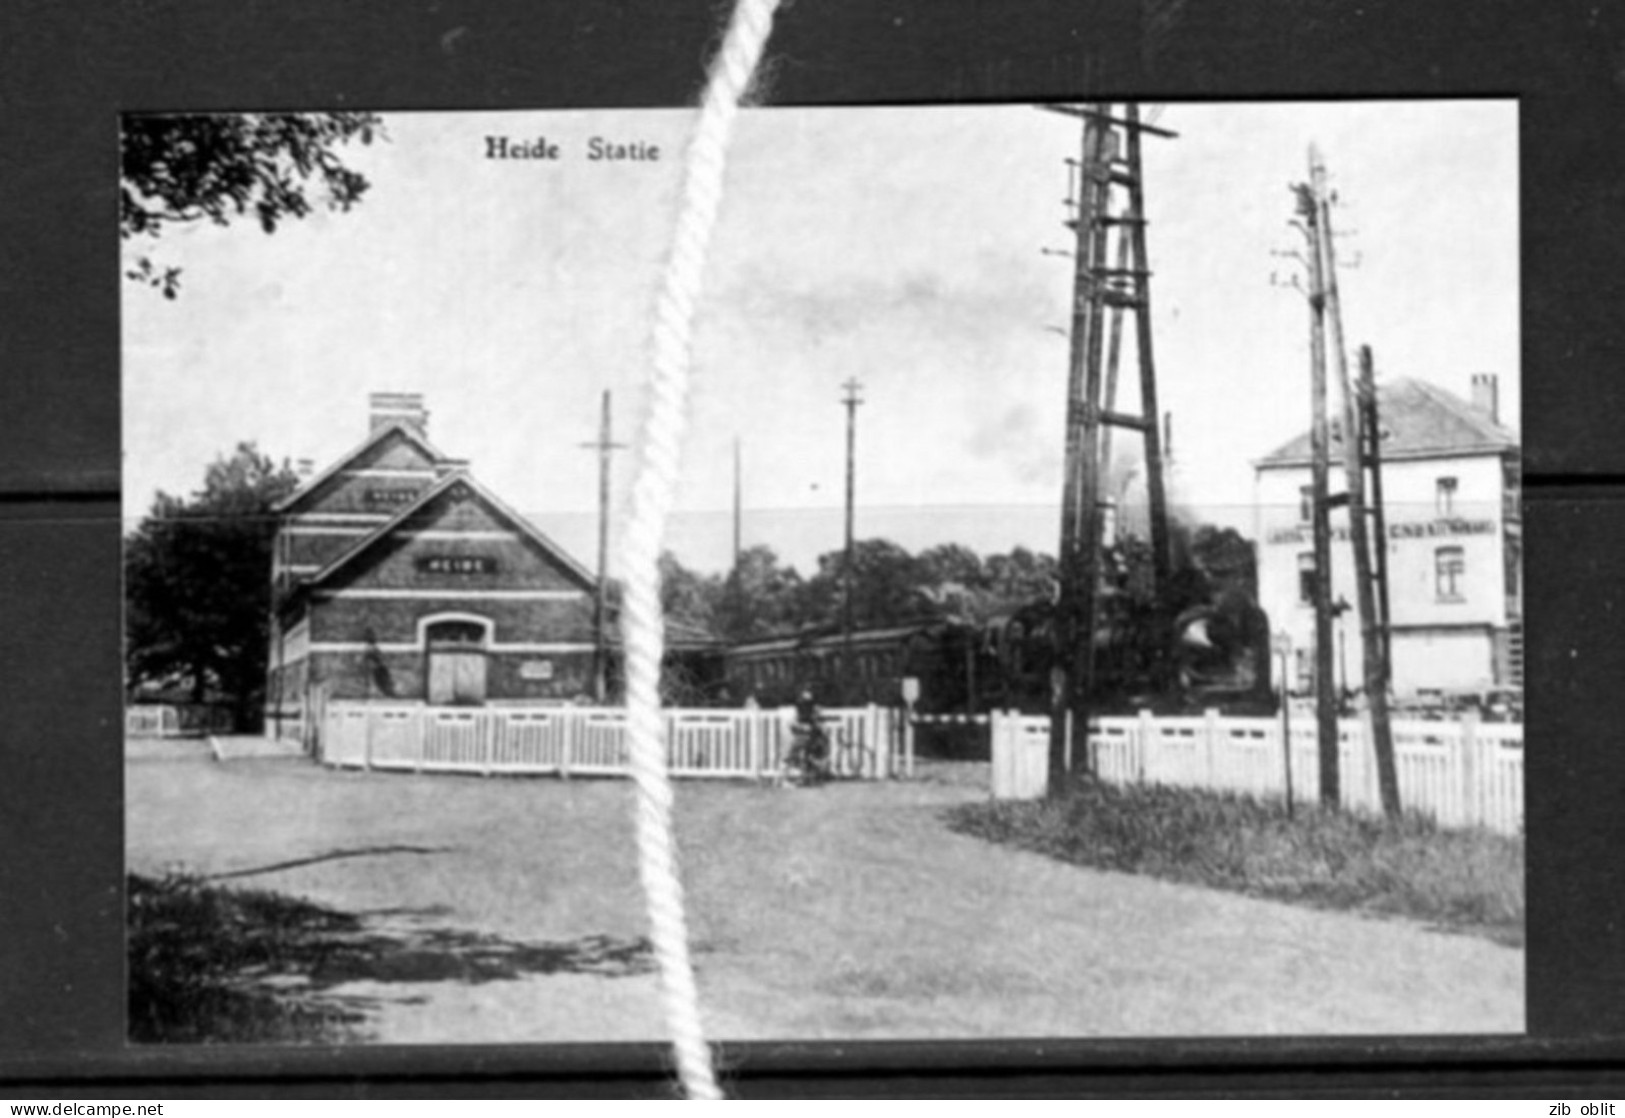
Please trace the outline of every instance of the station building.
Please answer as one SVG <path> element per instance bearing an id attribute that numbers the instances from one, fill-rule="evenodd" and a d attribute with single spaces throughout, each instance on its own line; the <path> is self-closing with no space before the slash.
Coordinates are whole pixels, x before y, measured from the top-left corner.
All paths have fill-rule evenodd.
<path id="1" fill-rule="evenodd" d="M 423 399 L 415 394 L 373 394 L 369 430 L 363 441 L 280 503 L 273 563 L 273 603 L 266 722 L 278 728 L 328 699 L 383 699 L 457 705 L 566 702 L 589 698 L 596 678 L 593 609 L 596 581 L 588 571 L 474 478 L 465 460 L 449 457 L 429 442 Z"/>
<path id="2" fill-rule="evenodd" d="M 1390 606 L 1393 688 L 1398 697 L 1522 686 L 1522 542 L 1520 450 L 1517 435 L 1499 422 L 1497 379 L 1491 374 L 1473 375 L 1470 401 L 1422 380 L 1400 379 L 1377 387 Z M 1311 597 L 1316 577 L 1311 528 L 1311 460 L 1307 432 L 1255 463 L 1259 598 L 1274 630 L 1289 637 L 1295 660 L 1288 688 L 1301 694 L 1313 687 L 1315 632 Z M 1363 685 L 1363 651 L 1346 505 L 1332 510 L 1332 601 L 1346 606 L 1334 620 L 1334 666 L 1340 687 L 1358 691 Z M 1330 480 L 1333 495 L 1345 490 L 1340 424 L 1332 424 Z"/>

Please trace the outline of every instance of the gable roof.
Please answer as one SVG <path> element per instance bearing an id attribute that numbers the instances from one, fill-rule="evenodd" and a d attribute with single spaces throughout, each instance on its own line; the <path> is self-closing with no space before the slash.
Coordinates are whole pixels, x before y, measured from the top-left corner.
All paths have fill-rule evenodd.
<path id="1" fill-rule="evenodd" d="M 402 423 L 382 425 L 371 431 L 366 439 L 272 507 L 275 512 L 286 513 L 303 503 L 325 484 L 352 466 L 357 461 L 392 435 L 398 435 L 414 445 L 436 465 L 449 464 L 462 461 L 450 457 L 436 448 L 417 429 Z"/>
<path id="2" fill-rule="evenodd" d="M 727 642 L 706 627 L 667 616 L 663 623 L 665 653 L 719 651 L 727 647 Z M 607 643 L 612 648 L 623 648 L 624 642 L 620 617 L 612 617 L 606 633 Z"/>
<path id="3" fill-rule="evenodd" d="M 1381 450 L 1383 461 L 1481 455 L 1498 455 L 1519 449 L 1519 436 L 1458 396 L 1430 383 L 1412 378 L 1401 378 L 1377 386 L 1378 415 L 1383 434 Z M 1311 461 L 1310 434 L 1306 431 L 1254 463 L 1255 469 L 1308 465 Z M 1340 422 L 1333 421 L 1332 455 L 1341 455 Z"/>
<path id="4" fill-rule="evenodd" d="M 317 588 L 361 561 L 362 557 L 379 545 L 397 529 L 444 494 L 462 485 L 498 519 L 542 551 L 585 589 L 590 591 L 596 587 L 596 578 L 559 546 L 499 499 L 463 469 L 458 469 L 436 482 L 389 520 L 367 535 L 300 586 L 304 592 Z"/>

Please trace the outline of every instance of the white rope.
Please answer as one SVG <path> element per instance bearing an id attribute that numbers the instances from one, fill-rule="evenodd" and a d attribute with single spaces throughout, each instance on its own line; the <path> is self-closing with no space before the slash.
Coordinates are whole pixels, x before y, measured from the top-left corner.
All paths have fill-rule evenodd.
<path id="1" fill-rule="evenodd" d="M 690 1099 L 721 1098 L 702 1027 L 692 966 L 671 821 L 672 793 L 666 768 L 658 685 L 664 643 L 659 588 L 658 558 L 665 522 L 673 502 L 686 417 L 693 316 L 702 286 L 704 262 L 723 191 L 727 149 L 738 108 L 767 39 L 778 0 L 738 0 L 726 36 L 712 65 L 699 116 L 686 153 L 681 211 L 655 314 L 649 405 L 642 430 L 624 549 L 626 679 L 632 770 L 637 789 L 637 836 L 640 873 L 650 917 L 653 946 L 661 977 L 664 1007 L 682 1087 Z"/>

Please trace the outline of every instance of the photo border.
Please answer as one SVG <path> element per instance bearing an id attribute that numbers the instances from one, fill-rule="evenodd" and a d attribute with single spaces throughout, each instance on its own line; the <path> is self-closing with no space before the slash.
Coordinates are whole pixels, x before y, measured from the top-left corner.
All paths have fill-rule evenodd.
<path id="1" fill-rule="evenodd" d="M 1625 706 L 1625 644 L 1605 622 L 1623 581 L 1609 570 L 1625 541 L 1625 447 L 1612 420 L 1621 336 L 1607 282 L 1622 256 L 1613 183 L 1625 180 L 1620 68 L 1625 19 L 1576 4 L 1536 11 L 1502 0 L 1413 5 L 1394 2 L 1235 0 L 1219 20 L 1177 0 L 1000 6 L 914 2 L 797 4 L 783 11 L 768 50 L 767 103 L 799 106 L 1060 100 L 1114 94 L 1157 100 L 1405 96 L 1518 96 L 1522 112 L 1525 503 L 1530 723 L 1539 728 L 1528 762 L 1528 1037 L 806 1043 L 723 1045 L 724 1076 L 739 1095 L 1205 1095 L 1597 1089 L 1625 1068 L 1625 960 L 1615 948 L 1625 902 L 1611 869 L 1625 849 L 1625 817 L 1596 792 L 1625 785 L 1625 755 L 1609 746 Z M 722 16 L 712 5 L 467 3 L 412 8 L 376 0 L 335 7 L 310 0 L 240 9 L 188 0 L 162 6 L 16 5 L 0 16 L 0 40 L 15 44 L 3 73 L 6 180 L 20 188 L 3 218 L 10 265 L 0 403 L 0 579 L 8 605 L 0 645 L 7 736 L 19 733 L 0 794 L 7 904 L 0 915 L 0 1083 L 35 1094 L 291 1095 L 669 1095 L 669 1057 L 663 1045 L 294 1049 L 124 1047 L 118 332 L 116 161 L 118 114 L 153 110 L 602 108 L 679 106 L 695 98 Z"/>

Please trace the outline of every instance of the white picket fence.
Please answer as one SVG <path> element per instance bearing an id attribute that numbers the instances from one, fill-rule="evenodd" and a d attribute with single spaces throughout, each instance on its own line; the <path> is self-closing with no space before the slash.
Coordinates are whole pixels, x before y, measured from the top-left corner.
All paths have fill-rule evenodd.
<path id="1" fill-rule="evenodd" d="M 156 737 L 165 738 L 195 736 L 229 729 L 231 725 L 230 712 L 221 708 L 202 705 L 144 704 L 125 707 L 125 734 L 129 737 Z"/>
<path id="2" fill-rule="evenodd" d="M 179 713 L 176 708 L 166 705 L 156 706 L 132 706 L 125 709 L 125 734 L 132 737 L 170 737 L 182 735 Z"/>
<path id="3" fill-rule="evenodd" d="M 1279 719 L 1224 717 L 1213 711 L 1199 717 L 1157 717 L 1147 712 L 1137 716 L 1092 719 L 1088 741 L 1090 769 L 1101 779 L 1117 784 L 1148 783 L 1212 789 L 1280 798 L 1288 786 Z M 1484 723 L 1471 714 L 1458 721 L 1396 721 L 1392 723 L 1401 804 L 1407 810 L 1432 815 L 1442 826 L 1481 827 L 1516 834 L 1523 825 L 1523 726 L 1519 723 Z M 997 713 L 992 724 L 995 797 L 1026 798 L 1042 795 L 1047 785 L 1048 717 Z M 1381 809 L 1376 767 L 1365 718 L 1340 721 L 1340 793 L 1345 807 L 1374 812 Z M 1312 720 L 1292 720 L 1291 789 L 1296 802 L 1318 801 L 1319 761 L 1316 728 Z"/>
<path id="4" fill-rule="evenodd" d="M 556 707 L 434 707 L 420 704 L 332 701 L 322 714 L 316 754 L 326 764 L 343 767 L 488 774 L 624 775 L 630 770 L 625 710 L 614 708 Z M 758 779 L 778 774 L 792 739 L 795 711 L 785 710 L 669 709 L 662 711 L 669 769 L 673 776 Z M 903 720 L 890 708 L 872 707 L 822 711 L 835 776 L 856 779 L 882 779 L 900 775 L 907 767 L 902 745 Z"/>

